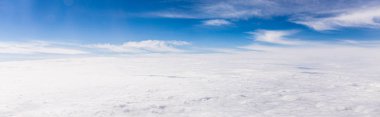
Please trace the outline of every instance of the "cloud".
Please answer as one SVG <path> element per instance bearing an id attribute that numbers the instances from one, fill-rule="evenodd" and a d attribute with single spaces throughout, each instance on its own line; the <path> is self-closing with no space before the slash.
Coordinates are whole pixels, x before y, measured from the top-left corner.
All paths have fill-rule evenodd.
<path id="1" fill-rule="evenodd" d="M 176 8 L 169 10 L 156 11 L 152 13 L 148 13 L 154 16 L 169 18 L 182 18 L 203 19 L 239 19 L 243 17 L 248 17 L 255 16 L 259 15 L 259 10 L 257 9 L 252 9 L 248 7 L 245 6 L 245 4 L 241 4 L 233 1 L 223 1 L 225 0 L 217 1 L 210 1 L 204 0 L 206 1 L 202 1 L 196 2 L 195 6 L 185 7 L 189 9 L 186 9 Z"/>
<path id="2" fill-rule="evenodd" d="M 316 15 L 321 14 L 340 13 L 348 10 L 362 8 L 366 8 L 372 6 L 376 6 L 380 5 L 380 1 L 376 0 L 365 0 L 367 1 L 359 0 L 313 0 L 311 1 L 297 0 L 239 0 L 195 0 L 192 4 L 188 4 L 188 6 L 184 6 L 178 7 L 174 6 L 170 8 L 159 11 L 152 12 L 157 16 L 177 18 L 205 18 L 238 19 L 242 19 L 254 17 L 267 17 L 289 15 L 297 15 L 301 14 L 306 15 Z"/>
<path id="3" fill-rule="evenodd" d="M 196 16 L 185 13 L 180 12 L 166 11 L 160 11 L 158 12 L 148 13 L 145 15 L 154 16 L 168 18 L 173 18 L 188 19 L 197 19 L 200 17 L 196 17 Z"/>
<path id="4" fill-rule="evenodd" d="M 151 40 L 146 40 L 142 41 L 134 41 L 126 42 L 120 45 L 114 44 L 98 44 L 88 45 L 65 43 L 60 43 L 40 41 L 24 42 L 0 42 L 0 54 L 14 54 L 18 55 L 19 54 L 24 55 L 24 54 L 28 55 L 33 54 L 54 54 L 69 55 L 90 54 L 90 53 L 94 54 L 98 54 L 99 50 L 106 50 L 108 54 L 109 52 L 116 53 L 159 53 L 180 52 L 184 52 L 184 49 L 180 49 L 184 46 L 190 45 L 190 42 L 180 41 L 174 41 L 176 40 L 171 41 Z"/>
<path id="5" fill-rule="evenodd" d="M 225 26 L 233 24 L 227 20 L 221 19 L 213 19 L 211 20 L 207 20 L 203 22 L 203 25 L 208 26 Z"/>
<path id="6" fill-rule="evenodd" d="M 376 28 L 380 28 L 380 23 L 378 20 L 380 17 L 380 5 L 379 7 L 354 10 L 349 11 L 339 14 L 335 16 L 319 18 L 305 18 L 301 20 L 295 21 L 294 22 L 305 25 L 309 27 L 319 31 L 330 30 L 335 30 L 342 27 L 361 27 Z"/>
<path id="7" fill-rule="evenodd" d="M 297 32 L 294 30 L 258 30 L 253 32 L 249 32 L 247 33 L 252 35 L 254 40 L 258 42 L 261 42 L 275 44 L 290 45 L 294 45 L 298 43 L 294 40 L 291 40 L 286 37 L 289 36 Z"/>
<path id="8" fill-rule="evenodd" d="M 134 41 L 126 42 L 120 45 L 110 44 L 98 44 L 87 46 L 88 47 L 92 48 L 105 49 L 113 52 L 122 53 L 138 53 L 151 52 L 155 53 L 168 52 L 183 52 L 183 50 L 178 48 L 178 46 L 182 46 L 189 45 L 191 44 L 189 42 L 181 41 L 170 41 L 150 40 L 145 40 L 143 41 Z"/>
<path id="9" fill-rule="evenodd" d="M 193 4 L 189 4 L 185 7 L 175 7 L 152 12 L 158 17 L 175 18 L 211 19 L 235 19 L 264 18 L 280 16 L 289 16 L 289 18 L 292 22 L 308 26 L 316 30 L 333 30 L 344 27 L 366 27 L 370 28 L 379 27 L 380 17 L 380 0 L 314 0 L 310 1 L 300 0 L 217 0 L 219 1 L 211 0 L 196 0 Z"/>
<path id="10" fill-rule="evenodd" d="M 78 54 L 87 54 L 87 52 L 81 50 L 64 47 L 59 47 L 61 46 L 56 45 L 46 42 L 41 42 L 35 41 L 37 42 L 27 42 L 23 43 L 17 42 L 0 42 L 0 54 L 67 54 L 71 55 Z"/>

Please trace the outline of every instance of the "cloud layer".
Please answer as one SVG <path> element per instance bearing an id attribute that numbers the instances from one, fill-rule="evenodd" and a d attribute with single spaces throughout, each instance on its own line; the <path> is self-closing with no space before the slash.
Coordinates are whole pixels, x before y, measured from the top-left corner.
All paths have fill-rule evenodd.
<path id="1" fill-rule="evenodd" d="M 12 42 L 14 43 L 6 42 L 0 42 L 0 54 L 71 54 L 69 55 L 78 54 L 86 54 L 87 52 L 77 49 L 70 48 L 66 47 L 61 47 L 58 45 L 53 44 L 46 42 L 32 42 L 18 43 Z"/>
<path id="2" fill-rule="evenodd" d="M 190 52 L 211 53 L 216 52 L 229 53 L 242 52 L 246 50 L 257 50 L 261 48 L 276 47 L 293 47 L 297 48 L 299 47 L 316 46 L 324 48 L 325 47 L 330 48 L 334 46 L 344 46 L 367 47 L 380 47 L 380 41 L 366 41 L 344 40 L 339 42 L 331 43 L 302 41 L 291 37 L 299 31 L 295 30 L 255 30 L 257 31 L 248 32 L 253 40 L 252 43 L 246 45 L 238 46 L 235 48 L 226 48 L 198 47 L 194 46 L 188 47 L 192 44 L 190 42 L 182 41 L 171 40 L 167 41 L 161 40 L 153 40 L 133 41 L 129 41 L 122 44 L 111 44 L 107 43 L 99 44 L 83 44 L 85 45 L 77 44 L 62 43 L 44 42 L 39 41 L 31 42 L 0 42 L 0 54 L 29 55 L 96 55 L 104 53 L 111 54 L 133 54 L 156 53 L 183 53 Z"/>
<path id="3" fill-rule="evenodd" d="M 170 41 L 150 40 L 145 40 L 143 41 L 134 41 L 126 42 L 120 45 L 110 44 L 98 44 L 87 46 L 87 47 L 100 49 L 104 49 L 112 52 L 123 53 L 132 53 L 151 52 L 155 53 L 166 52 L 183 52 L 183 50 L 176 47 L 181 46 L 190 45 L 190 43 L 189 42 L 181 41 Z"/>
<path id="4" fill-rule="evenodd" d="M 21 55 L 25 54 L 29 55 L 36 54 L 53 54 L 68 55 L 91 54 L 96 54 L 100 51 L 103 51 L 107 53 L 165 53 L 182 52 L 186 51 L 181 47 L 191 45 L 191 43 L 183 41 L 177 41 L 173 40 L 169 41 L 155 40 L 144 40 L 142 41 L 129 41 L 119 45 L 117 44 L 107 44 L 109 43 L 101 44 L 79 44 L 57 43 L 41 41 L 25 42 L 0 42 L 0 54 L 21 54 Z"/>

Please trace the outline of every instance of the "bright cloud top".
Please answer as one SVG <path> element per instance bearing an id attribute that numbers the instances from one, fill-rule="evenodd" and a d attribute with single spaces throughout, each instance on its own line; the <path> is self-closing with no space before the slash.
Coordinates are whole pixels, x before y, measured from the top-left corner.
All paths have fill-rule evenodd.
<path id="1" fill-rule="evenodd" d="M 150 52 L 154 52 L 152 53 L 159 52 L 183 52 L 183 50 L 178 48 L 178 46 L 182 46 L 189 45 L 191 44 L 189 42 L 181 41 L 169 41 L 151 40 L 146 40 L 142 41 L 134 41 L 126 42 L 120 45 L 110 44 L 98 44 L 87 46 L 91 48 L 105 49 L 113 52 L 124 53 L 133 53 Z"/>
<path id="2" fill-rule="evenodd" d="M 276 44 L 290 45 L 294 45 L 297 44 L 296 41 L 292 41 L 287 38 L 287 36 L 289 36 L 297 32 L 293 30 L 259 30 L 252 32 L 247 32 L 253 36 L 252 38 L 256 41 L 261 42 Z"/>
<path id="3" fill-rule="evenodd" d="M 219 19 L 214 19 L 212 20 L 207 20 L 203 22 L 203 25 L 208 26 L 225 26 L 233 24 L 227 20 Z"/>
<path id="4" fill-rule="evenodd" d="M 268 52 L 247 51 L 239 53 L 229 54 L 177 54 L 146 56 L 128 56 L 72 58 L 65 58 L 50 60 L 44 60 L 0 62 L 0 84 L 1 88 L 0 105 L 2 117 L 136 117 L 153 117 L 157 116 L 170 117 L 252 117 L 275 117 L 294 116 L 301 117 L 305 116 L 318 117 L 377 117 L 380 113 L 379 99 L 380 85 L 379 72 L 380 74 L 379 48 L 333 47 L 327 48 L 305 48 L 301 49 L 293 48 L 262 48 Z"/>

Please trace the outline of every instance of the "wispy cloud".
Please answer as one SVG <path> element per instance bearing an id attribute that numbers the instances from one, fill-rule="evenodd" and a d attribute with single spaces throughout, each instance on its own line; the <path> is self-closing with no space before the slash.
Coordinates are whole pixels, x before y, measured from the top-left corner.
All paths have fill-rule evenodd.
<path id="1" fill-rule="evenodd" d="M 157 40 L 145 40 L 143 41 L 130 41 L 119 45 L 117 44 L 94 44 L 90 45 L 86 44 L 79 44 L 61 43 L 41 41 L 23 42 L 0 42 L 0 54 L 18 54 L 22 55 L 43 54 L 53 54 L 68 55 L 91 54 L 99 54 L 98 52 L 103 50 L 107 53 L 166 53 L 185 52 L 182 46 L 187 46 L 192 44 L 185 41 L 177 41 L 173 40 L 169 41 Z"/>
<path id="2" fill-rule="evenodd" d="M 380 14 L 380 10 L 379 5 L 378 7 L 372 8 L 359 9 L 355 9 L 339 14 L 335 16 L 319 18 L 305 18 L 301 20 L 295 21 L 294 22 L 305 25 L 319 31 L 328 30 L 334 30 L 343 27 L 361 27 L 376 28 L 380 28 L 380 20 L 379 22 Z"/>
<path id="3" fill-rule="evenodd" d="M 37 41 L 35 42 L 22 42 L 24 43 L 18 42 L 0 42 L 0 54 L 71 54 L 69 55 L 78 54 L 85 54 L 89 53 L 81 50 L 65 47 L 63 47 L 46 42 L 41 42 Z"/>
<path id="4" fill-rule="evenodd" d="M 294 40 L 288 39 L 287 36 L 289 36 L 297 32 L 298 31 L 292 30 L 255 30 L 257 31 L 249 32 L 247 33 L 251 35 L 254 40 L 254 41 L 268 43 L 275 44 L 290 45 L 294 45 L 298 43 Z"/>
<path id="5" fill-rule="evenodd" d="M 161 11 L 157 12 L 148 13 L 145 15 L 160 17 L 169 18 L 173 18 L 188 19 L 197 19 L 201 17 L 195 15 L 191 15 L 186 12 L 181 12 L 175 11 L 177 12 L 169 11 Z"/>
<path id="6" fill-rule="evenodd" d="M 308 26 L 316 30 L 333 30 L 342 27 L 367 27 L 371 28 L 376 27 L 380 27 L 379 24 L 380 8 L 379 10 L 380 0 L 313 0 L 311 1 L 297 0 L 223 0 L 213 1 L 215 0 L 200 0 L 186 7 L 175 7 L 168 10 L 154 11 L 155 16 L 171 18 L 184 18 L 207 19 L 237 19 L 262 18 L 280 16 L 289 16 L 292 22 Z"/>
<path id="7" fill-rule="evenodd" d="M 191 4 L 191 6 L 183 7 L 174 7 L 167 10 L 158 11 L 154 12 L 158 16 L 181 16 L 180 18 L 186 15 L 185 19 L 190 16 L 193 18 L 232 18 L 237 19 L 255 17 L 266 17 L 287 15 L 308 14 L 317 14 L 334 13 L 338 13 L 349 10 L 353 9 L 362 8 L 379 5 L 380 1 L 376 0 L 365 0 L 367 1 L 359 0 L 333 0 L 335 1 L 327 0 L 315 0 L 311 1 L 297 0 L 288 1 L 290 0 L 220 0 L 216 1 L 212 0 L 196 0 L 195 4 Z"/>
<path id="8" fill-rule="evenodd" d="M 191 44 L 189 42 L 181 41 L 170 41 L 152 40 L 146 40 L 142 41 L 134 41 L 126 42 L 120 45 L 112 44 L 100 44 L 90 45 L 86 47 L 101 49 L 104 49 L 112 52 L 123 53 L 138 53 L 151 52 L 155 53 L 168 52 L 183 52 L 184 50 L 178 48 L 178 46 L 182 46 L 189 45 Z"/>
<path id="9" fill-rule="evenodd" d="M 227 26 L 233 24 L 227 20 L 221 19 L 211 19 L 213 20 L 209 20 L 203 21 L 203 25 L 208 26 Z"/>

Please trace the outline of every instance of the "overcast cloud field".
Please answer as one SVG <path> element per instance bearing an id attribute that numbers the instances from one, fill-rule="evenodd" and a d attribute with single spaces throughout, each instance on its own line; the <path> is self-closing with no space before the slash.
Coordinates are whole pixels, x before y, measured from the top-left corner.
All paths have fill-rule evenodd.
<path id="1" fill-rule="evenodd" d="M 190 54 L 165 54 L 131 55 L 107 57 L 78 57 L 40 60 L 5 61 L 0 63 L 0 117 L 115 117 L 138 116 L 182 116 L 186 117 L 197 116 L 210 117 L 214 116 L 221 117 L 303 117 L 307 116 L 322 117 L 375 117 L 380 115 L 380 61 L 379 48 L 342 46 L 328 49 L 316 48 L 293 49 L 289 48 L 263 48 L 259 51 L 250 51 L 230 53 Z"/>
<path id="2" fill-rule="evenodd" d="M 0 117 L 380 117 L 380 0 L 0 0 Z"/>

